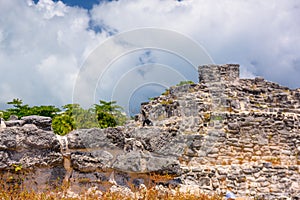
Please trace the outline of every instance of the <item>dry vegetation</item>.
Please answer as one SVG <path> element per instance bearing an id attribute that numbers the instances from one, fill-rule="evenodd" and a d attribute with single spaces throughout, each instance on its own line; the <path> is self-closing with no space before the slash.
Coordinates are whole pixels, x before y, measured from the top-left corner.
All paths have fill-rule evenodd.
<path id="1" fill-rule="evenodd" d="M 177 192 L 173 194 L 168 193 L 164 193 L 160 191 L 153 188 L 141 191 L 134 193 L 136 195 L 132 196 L 132 195 L 128 196 L 119 192 L 106 192 L 101 195 L 97 192 L 93 192 L 88 194 L 82 194 L 78 196 L 74 197 L 69 197 L 67 190 L 57 189 L 58 190 L 43 192 L 39 193 L 34 191 L 26 190 L 7 189 L 1 188 L 0 191 L 0 199 L 3 200 L 45 200 L 61 200 L 59 199 L 68 200 L 75 200 L 79 199 L 90 200 L 98 199 L 109 200 L 117 200 L 121 199 L 126 200 L 136 199 L 143 200 L 154 200 L 158 199 L 175 200 L 219 200 L 223 199 L 219 196 L 208 196 L 204 194 L 198 195 Z"/>
<path id="2" fill-rule="evenodd" d="M 106 192 L 101 192 L 98 190 L 90 190 L 78 195 L 69 191 L 68 186 L 64 185 L 52 190 L 48 190 L 43 192 L 37 192 L 29 189 L 25 189 L 22 185 L 17 182 L 11 183 L 8 179 L 5 183 L 2 178 L 2 182 L 0 184 L 0 200 L 61 200 L 59 199 L 68 200 L 74 200 L 78 199 L 91 200 L 97 199 L 110 200 L 132 200 L 130 199 L 149 200 L 163 199 L 170 200 L 221 200 L 222 198 L 216 195 L 214 196 L 209 196 L 204 194 L 196 195 L 188 193 L 182 193 L 178 190 L 158 189 L 154 187 L 135 190 L 134 192 L 129 192 L 126 190 L 122 191 L 122 189 L 117 192 L 108 191 Z"/>

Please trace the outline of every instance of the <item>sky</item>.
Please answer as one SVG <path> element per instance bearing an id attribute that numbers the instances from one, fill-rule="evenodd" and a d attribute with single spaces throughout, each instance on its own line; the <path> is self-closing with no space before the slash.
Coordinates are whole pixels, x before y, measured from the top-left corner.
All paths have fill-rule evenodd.
<path id="1" fill-rule="evenodd" d="M 91 59 L 91 55 L 99 48 L 103 50 L 103 54 L 97 55 L 100 60 L 106 59 L 105 54 L 120 48 L 115 42 L 111 49 L 103 49 L 105 45 L 115 37 L 134 30 L 152 28 L 174 33 L 174 38 L 181 36 L 188 37 L 187 41 L 197 43 L 214 63 L 220 64 L 229 63 L 237 63 L 241 65 L 241 77 L 250 77 L 261 76 L 268 80 L 292 88 L 300 88 L 300 1 L 296 0 L 245 0 L 241 1 L 233 0 L 133 0 L 106 1 L 102 0 L 67 0 L 63 1 L 41 0 L 0 0 L 0 109 L 6 108 L 6 103 L 14 98 L 20 98 L 25 103 L 31 105 L 55 105 L 59 107 L 66 104 L 74 102 L 74 92 L 79 82 L 80 76 Z M 135 107 L 130 104 L 137 104 L 153 95 L 157 95 L 180 77 L 197 81 L 197 75 L 193 74 L 193 70 L 185 72 L 192 65 L 180 55 L 173 52 L 147 48 L 119 54 L 106 69 L 99 65 L 103 70 L 103 76 L 95 75 L 98 80 L 97 85 L 92 85 L 94 92 L 92 99 L 113 100 L 113 97 L 123 98 L 107 90 L 125 91 L 127 85 L 133 88 L 123 102 L 130 101 L 126 107 Z M 158 83 L 154 80 L 151 88 L 151 78 L 160 76 L 167 77 L 172 75 L 173 79 L 165 83 Z M 172 41 L 170 37 L 167 41 L 179 45 L 179 41 Z M 139 82 L 135 85 L 134 80 L 141 80 L 145 82 Z M 110 81 L 110 87 L 104 87 Z M 136 108 L 131 112 L 138 112 Z M 183 50 L 189 51 L 188 47 Z M 171 74 L 176 71 L 175 76 Z"/>

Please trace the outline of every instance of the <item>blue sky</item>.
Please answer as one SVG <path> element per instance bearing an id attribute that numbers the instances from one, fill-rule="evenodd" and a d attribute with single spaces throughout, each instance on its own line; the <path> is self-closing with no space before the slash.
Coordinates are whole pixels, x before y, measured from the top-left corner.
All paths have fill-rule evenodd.
<path id="1" fill-rule="evenodd" d="M 93 5 L 98 4 L 104 0 L 62 0 L 63 3 L 69 6 L 76 6 L 86 9 L 92 9 Z M 40 0 L 34 0 L 35 4 L 36 3 Z M 56 3 L 59 0 L 55 0 Z M 107 0 L 105 1 L 109 1 L 111 0 Z"/>
<path id="2" fill-rule="evenodd" d="M 32 105 L 51 104 L 59 106 L 72 102 L 74 86 L 82 66 L 94 50 L 115 35 L 137 29 L 150 28 L 148 27 L 167 30 L 184 35 L 203 47 L 215 63 L 240 63 L 242 77 L 262 76 L 271 81 L 293 88 L 300 88 L 300 19 L 300 0 L 268 0 L 264 1 L 256 0 L 237 1 L 233 0 L 188 0 L 184 1 L 166 0 L 121 0 L 117 1 L 77 0 L 54 1 L 50 0 L 11 0 L 0 2 L 0 109 L 5 108 L 5 103 L 15 98 L 21 98 L 26 103 Z M 156 63 L 168 66 L 176 70 L 176 64 L 184 67 L 189 66 L 184 61 L 169 54 L 150 51 L 141 50 L 134 53 L 129 53 L 116 59 L 115 66 L 110 67 L 117 70 L 119 65 L 129 70 L 140 65 L 139 72 L 135 75 L 141 77 L 152 73 L 150 68 L 142 68 L 149 63 Z M 147 98 L 147 95 L 157 94 L 160 87 L 156 85 L 151 92 L 147 84 L 144 93 L 141 88 L 137 87 L 141 94 L 137 99 Z M 96 99 L 109 94 L 96 95 L 102 92 L 95 89 Z M 187 75 L 186 79 L 193 79 L 193 76 Z M 105 78 L 109 80 L 110 73 Z M 117 46 L 113 50 L 121 48 Z M 178 41 L 174 41 L 175 46 Z"/>

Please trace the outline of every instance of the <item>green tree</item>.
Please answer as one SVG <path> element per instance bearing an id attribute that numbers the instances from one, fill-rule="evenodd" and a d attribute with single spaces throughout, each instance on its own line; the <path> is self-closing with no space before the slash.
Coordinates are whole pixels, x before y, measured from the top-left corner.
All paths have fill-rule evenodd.
<path id="1" fill-rule="evenodd" d="M 53 118 L 52 123 L 52 128 L 54 132 L 55 133 L 61 135 L 65 135 L 75 129 L 75 122 L 72 116 L 66 115 L 68 114 L 63 113 L 63 114 L 58 115 Z"/>
<path id="2" fill-rule="evenodd" d="M 64 111 L 52 119 L 52 128 L 55 133 L 60 135 L 64 135 L 70 132 L 75 129 L 76 129 L 76 125 L 74 117 L 74 110 L 78 109 L 80 108 L 79 104 L 68 104 L 64 106 L 63 107 Z"/>
<path id="3" fill-rule="evenodd" d="M 33 115 L 45 116 L 53 118 L 59 111 L 60 113 L 60 109 L 55 107 L 56 106 L 47 106 L 41 105 L 43 106 L 35 106 L 30 108 L 30 114 Z"/>
<path id="4" fill-rule="evenodd" d="M 7 109 L 4 115 L 5 115 L 5 118 L 9 118 L 11 114 L 12 115 L 15 115 L 19 117 L 20 118 L 24 116 L 32 115 L 31 114 L 30 108 L 28 104 L 23 105 L 23 101 L 19 99 L 14 99 L 10 102 L 8 102 L 6 103 L 13 106 L 13 108 L 11 108 Z"/>
<path id="5" fill-rule="evenodd" d="M 97 117 L 98 123 L 100 128 L 104 128 L 113 127 L 117 126 L 117 123 L 114 116 L 111 114 L 106 112 L 100 111 L 98 112 L 97 113 Z"/>
<path id="6" fill-rule="evenodd" d="M 108 102 L 100 100 L 100 104 L 95 104 L 93 108 L 86 109 L 82 108 L 79 104 L 68 104 L 62 107 L 64 111 L 62 111 L 54 106 L 35 106 L 31 107 L 26 104 L 24 105 L 22 100 L 18 99 L 14 99 L 7 104 L 14 106 L 4 111 L 3 112 L 4 118 L 7 119 L 12 115 L 16 115 L 20 118 L 24 116 L 33 115 L 47 116 L 52 118 L 52 128 L 55 133 L 60 135 L 64 135 L 70 132 L 75 129 L 91 128 L 96 127 L 105 128 L 110 127 L 114 127 L 118 125 L 123 125 L 127 119 L 127 118 L 123 111 L 122 107 L 118 106 L 115 101 Z"/>
<path id="7" fill-rule="evenodd" d="M 100 99 L 99 104 L 94 104 L 97 119 L 99 123 L 100 128 L 114 127 L 118 125 L 122 125 L 126 122 L 127 118 L 123 111 L 123 109 L 121 106 L 117 105 L 116 106 L 116 101 L 112 101 L 108 102 L 101 100 Z"/>
<path id="8" fill-rule="evenodd" d="M 14 99 L 10 102 L 7 102 L 7 104 L 11 105 L 14 107 L 8 109 L 3 112 L 4 114 L 4 119 L 8 120 L 7 119 L 12 115 L 16 115 L 19 118 L 24 117 L 22 116 L 37 115 L 44 116 L 53 118 L 56 114 L 56 113 L 60 111 L 60 109 L 59 109 L 54 106 L 38 106 L 30 107 L 30 106 L 26 104 L 24 105 L 22 100 L 18 99 Z"/>
<path id="9" fill-rule="evenodd" d="M 96 117 L 94 109 L 84 109 L 78 104 L 68 104 L 64 106 L 63 107 L 64 111 L 60 114 L 54 117 L 52 122 L 52 126 L 53 130 L 56 134 L 63 135 L 64 135 L 70 132 L 75 129 L 80 129 L 97 127 L 99 126 Z"/>
<path id="10" fill-rule="evenodd" d="M 91 108 L 87 109 L 84 109 L 78 104 L 72 104 L 67 106 L 69 107 L 68 114 L 72 116 L 73 116 L 75 122 L 75 126 L 77 129 L 81 129 L 88 128 L 98 127 L 98 123 L 96 117 L 95 110 Z M 72 107 L 70 110 L 70 106 Z M 73 105 L 73 107 L 71 106 Z"/>

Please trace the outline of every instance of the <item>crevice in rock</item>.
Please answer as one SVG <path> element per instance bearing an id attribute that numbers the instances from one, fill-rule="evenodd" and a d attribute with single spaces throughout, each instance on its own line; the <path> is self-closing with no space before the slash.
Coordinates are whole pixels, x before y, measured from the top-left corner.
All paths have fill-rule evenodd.
<path id="1" fill-rule="evenodd" d="M 71 155 L 70 151 L 68 147 L 68 142 L 67 137 L 64 136 L 56 135 L 59 142 L 61 146 L 61 153 L 63 157 L 63 165 L 66 171 L 65 178 L 64 176 L 64 181 L 65 183 L 69 182 L 70 179 L 72 175 L 73 169 L 71 163 Z"/>

